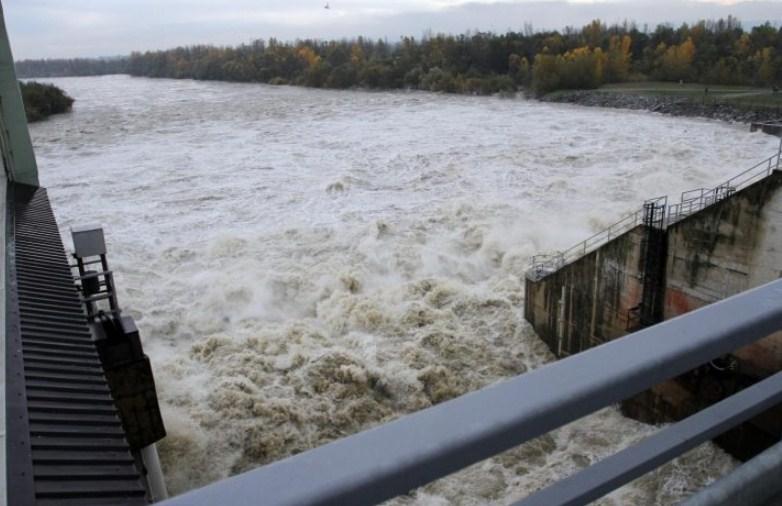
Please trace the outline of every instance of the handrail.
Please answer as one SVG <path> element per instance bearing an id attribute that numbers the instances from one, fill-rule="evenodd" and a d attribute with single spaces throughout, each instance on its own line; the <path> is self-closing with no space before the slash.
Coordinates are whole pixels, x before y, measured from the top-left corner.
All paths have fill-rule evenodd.
<path id="1" fill-rule="evenodd" d="M 643 213 L 642 208 L 628 214 L 618 221 L 564 251 L 532 256 L 531 266 L 527 273 L 527 278 L 538 279 L 558 269 L 567 263 L 583 256 L 602 245 L 640 224 Z"/>
<path id="2" fill-rule="evenodd" d="M 782 153 L 778 152 L 716 186 L 712 188 L 697 188 L 682 192 L 679 203 L 668 204 L 665 196 L 647 200 L 645 203 L 656 202 L 666 206 L 663 226 L 671 225 L 692 214 L 723 200 L 738 191 L 768 176 L 775 170 L 779 170 Z M 630 213 L 615 223 L 565 250 L 552 253 L 533 256 L 526 274 L 527 278 L 536 281 L 605 244 L 619 235 L 628 231 L 643 222 L 644 207 Z"/>
<path id="3" fill-rule="evenodd" d="M 753 385 L 675 424 L 667 426 L 636 444 L 626 448 L 568 477 L 549 486 L 514 504 L 513 506 L 550 506 L 554 504 L 586 504 L 639 477 L 693 448 L 758 415 L 782 402 L 782 371 Z"/>
<path id="4" fill-rule="evenodd" d="M 353 505 L 378 503 L 409 491 L 523 443 L 607 406 L 632 396 L 666 380 L 782 329 L 782 279 L 770 283 L 542 367 L 533 371 L 404 417 L 363 432 L 213 484 L 160 503 L 167 506 L 196 506 L 217 504 L 252 505 L 261 502 L 278 505 Z"/>
<path id="5" fill-rule="evenodd" d="M 780 153 L 776 153 L 716 186 L 712 188 L 699 188 L 683 192 L 679 203 L 670 205 L 668 209 L 667 224 L 672 224 L 686 217 L 726 198 L 738 191 L 768 176 L 775 170 L 780 169 Z"/>
<path id="6" fill-rule="evenodd" d="M 779 504 L 779 494 L 780 484 L 779 477 L 782 473 L 782 441 L 771 447 L 734 470 L 730 474 L 711 484 L 683 502 L 678 506 L 731 506 L 739 504 L 748 506 L 753 505 L 767 505 Z"/>

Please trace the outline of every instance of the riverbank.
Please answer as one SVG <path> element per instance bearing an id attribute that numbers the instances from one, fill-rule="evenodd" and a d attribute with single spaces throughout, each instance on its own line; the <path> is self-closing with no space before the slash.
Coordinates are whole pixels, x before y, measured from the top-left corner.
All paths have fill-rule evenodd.
<path id="1" fill-rule="evenodd" d="M 769 89 L 742 87 L 707 86 L 692 84 L 682 85 L 674 83 L 631 83 L 627 84 L 605 86 L 595 90 L 566 90 L 554 92 L 540 97 L 543 102 L 566 103 L 587 106 L 616 108 L 636 110 L 645 110 L 678 116 L 700 117 L 732 122 L 752 123 L 757 122 L 782 121 L 782 93 L 776 93 Z"/>

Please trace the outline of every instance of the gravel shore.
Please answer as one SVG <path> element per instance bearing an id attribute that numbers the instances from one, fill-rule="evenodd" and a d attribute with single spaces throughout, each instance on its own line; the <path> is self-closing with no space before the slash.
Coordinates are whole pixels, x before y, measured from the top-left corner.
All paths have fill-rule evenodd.
<path id="1" fill-rule="evenodd" d="M 626 93 L 617 93 L 589 90 L 574 90 L 547 95 L 541 98 L 542 101 L 550 102 L 575 104 L 587 106 L 621 108 L 625 109 L 644 110 L 679 116 L 702 117 L 724 121 L 748 123 L 759 122 L 782 121 L 782 110 L 770 108 L 762 109 L 756 109 L 721 103 L 703 103 L 689 98 L 665 96 L 655 96 Z"/>

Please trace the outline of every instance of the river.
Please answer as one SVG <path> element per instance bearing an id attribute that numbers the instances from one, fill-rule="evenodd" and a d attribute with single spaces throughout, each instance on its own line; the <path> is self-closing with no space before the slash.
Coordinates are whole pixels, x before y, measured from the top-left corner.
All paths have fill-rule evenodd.
<path id="1" fill-rule="evenodd" d="M 170 491 L 178 493 L 360 430 L 545 364 L 553 359 L 523 318 L 523 275 L 532 254 L 568 247 L 638 207 L 645 198 L 713 185 L 775 152 L 776 140 L 739 125 L 637 112 L 547 104 L 516 98 L 450 96 L 417 92 L 324 91 L 292 87 L 105 76 L 49 79 L 76 99 L 73 112 L 31 126 L 42 184 L 48 188 L 64 237 L 75 224 L 103 223 L 123 309 L 135 317 L 153 366 L 168 434 L 159 447 Z M 505 504 L 655 431 L 609 408 L 395 501 L 420 504 Z M 604 499 L 605 504 L 670 504 L 735 466 L 733 460 L 708 443 Z"/>

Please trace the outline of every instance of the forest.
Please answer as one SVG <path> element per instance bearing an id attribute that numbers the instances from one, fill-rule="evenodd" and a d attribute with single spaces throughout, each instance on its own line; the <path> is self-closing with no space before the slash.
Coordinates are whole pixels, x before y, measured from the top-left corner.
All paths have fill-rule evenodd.
<path id="1" fill-rule="evenodd" d="M 652 29 L 627 22 L 608 26 L 597 19 L 582 28 L 567 28 L 561 31 L 535 32 L 528 25 L 523 31 L 500 34 L 478 32 L 459 35 L 428 35 L 421 38 L 404 37 L 395 42 L 358 37 L 352 40 L 300 40 L 293 42 L 261 39 L 234 47 L 200 45 L 157 51 L 135 52 L 127 57 L 108 60 L 28 60 L 17 62 L 17 71 L 24 77 L 126 73 L 133 76 L 289 84 L 320 88 L 414 89 L 469 94 L 489 94 L 527 90 L 538 95 L 561 89 L 592 89 L 607 83 L 645 80 L 776 87 L 782 85 L 782 28 L 767 23 L 745 30 L 736 18 L 729 18 L 674 26 L 663 24 Z"/>

